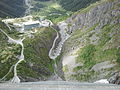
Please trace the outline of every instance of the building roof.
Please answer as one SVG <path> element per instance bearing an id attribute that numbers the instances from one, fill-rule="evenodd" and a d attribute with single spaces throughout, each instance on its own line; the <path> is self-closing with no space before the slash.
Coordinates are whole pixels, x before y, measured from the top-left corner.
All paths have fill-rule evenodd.
<path id="1" fill-rule="evenodd" d="M 26 25 L 37 24 L 40 22 L 38 21 L 30 21 L 28 22 L 22 22 L 23 25 Z"/>

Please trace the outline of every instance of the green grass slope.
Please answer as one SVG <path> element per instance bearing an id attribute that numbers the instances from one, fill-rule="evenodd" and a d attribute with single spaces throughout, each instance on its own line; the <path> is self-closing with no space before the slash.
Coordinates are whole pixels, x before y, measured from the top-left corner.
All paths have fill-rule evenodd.
<path id="1" fill-rule="evenodd" d="M 64 9 L 70 11 L 76 11 L 82 9 L 80 8 L 85 8 L 91 4 L 97 1 L 100 1 L 98 0 L 57 0 Z"/>
<path id="2" fill-rule="evenodd" d="M 24 41 L 24 49 L 25 47 L 24 53 L 25 57 L 25 61 L 24 61 L 18 65 L 17 70 L 18 75 L 22 82 L 23 81 L 37 81 L 44 80 L 48 79 L 51 75 L 53 75 L 54 68 L 53 67 L 53 61 L 49 58 L 48 54 L 50 47 L 51 49 L 52 43 L 52 42 L 56 36 L 56 32 L 53 29 L 49 28 L 37 28 L 38 31 L 35 35 L 34 33 L 34 38 L 26 37 L 26 39 Z M 7 38 L 1 31 L 0 34 L 0 70 L 0 79 L 5 75 L 7 74 L 11 66 L 15 64 L 18 60 L 16 56 L 20 55 L 21 47 L 20 45 L 12 44 L 11 44 L 7 42 Z M 10 32 L 7 27 L 6 27 L 4 23 L 0 22 L 0 28 L 4 30 L 7 33 L 13 38 L 19 38 L 15 36 L 18 35 L 22 34 L 15 31 Z M 5 80 L 10 80 L 13 76 L 13 68 L 7 76 L 6 76 Z"/>

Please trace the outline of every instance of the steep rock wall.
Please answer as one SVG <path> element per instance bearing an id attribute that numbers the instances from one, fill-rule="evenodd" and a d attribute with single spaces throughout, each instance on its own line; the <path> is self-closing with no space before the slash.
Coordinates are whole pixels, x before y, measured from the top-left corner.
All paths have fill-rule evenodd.
<path id="1" fill-rule="evenodd" d="M 120 28 L 120 17 L 119 19 L 120 13 L 120 1 L 118 0 L 102 0 L 100 1 L 95 3 L 84 9 L 77 12 L 70 17 L 66 22 L 68 25 L 68 33 L 72 35 L 71 36 L 66 42 L 62 51 L 62 57 L 63 69 L 66 81 L 67 80 L 68 81 L 93 82 L 97 80 L 106 78 L 109 79 L 115 71 L 118 72 L 120 71 L 119 68 L 120 67 L 119 64 L 120 58 L 118 54 L 119 54 L 120 50 L 119 46 L 120 44 L 119 39 L 120 39 L 119 35 L 120 31 L 119 26 Z M 107 66 L 106 64 L 102 64 L 103 66 L 98 65 L 101 63 L 107 63 Z M 97 72 L 95 69 L 97 66 Z"/>

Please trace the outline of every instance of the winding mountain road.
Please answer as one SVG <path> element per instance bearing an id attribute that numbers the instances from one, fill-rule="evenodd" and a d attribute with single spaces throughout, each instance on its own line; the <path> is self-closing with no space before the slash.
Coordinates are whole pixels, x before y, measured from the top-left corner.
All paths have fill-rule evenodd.
<path id="1" fill-rule="evenodd" d="M 14 76 L 12 80 L 10 81 L 13 83 L 20 83 L 20 80 L 18 76 L 17 75 L 17 68 L 18 64 L 22 62 L 24 59 L 24 48 L 23 41 L 25 38 L 17 40 L 16 40 L 12 38 L 5 32 L 1 29 L 0 30 L 2 32 L 7 36 L 9 44 L 10 43 L 12 43 L 21 45 L 22 48 L 20 57 L 18 58 L 19 60 L 18 61 L 14 66 Z M 1 80 L 2 80 L 10 73 L 13 66 L 12 66 L 8 72 Z"/>
<path id="2" fill-rule="evenodd" d="M 54 75 L 55 73 L 54 77 L 56 78 L 60 78 L 58 79 L 63 80 L 59 77 L 59 74 L 58 76 L 56 72 L 57 68 L 57 65 L 55 59 L 60 55 L 64 42 L 68 39 L 70 35 L 68 35 L 66 30 L 68 25 L 64 22 L 60 22 L 58 25 L 58 27 L 61 29 L 58 31 L 51 26 L 51 28 L 53 28 L 57 34 L 56 38 L 54 39 L 53 44 L 50 50 L 49 51 L 49 57 L 54 60 Z M 56 46 L 56 41 L 60 38 L 61 38 L 61 40 L 56 47 L 55 44 Z M 57 79 L 53 79 L 56 80 L 57 80 Z M 59 34 L 60 34 L 60 35 L 59 36 Z"/>
<path id="3" fill-rule="evenodd" d="M 56 42 L 59 37 L 58 31 L 57 31 L 54 29 L 57 34 L 56 38 L 54 39 L 53 44 L 50 50 L 49 51 L 49 57 L 54 60 L 54 59 L 57 57 L 53 55 L 54 51 L 54 49 Z"/>
<path id="4" fill-rule="evenodd" d="M 49 52 L 49 57 L 54 60 L 56 58 L 60 55 L 64 42 L 70 37 L 69 33 L 68 35 L 66 29 L 68 29 L 67 25 L 68 26 L 65 22 L 60 22 L 58 25 L 58 27 L 61 29 L 59 31 L 60 35 L 61 36 L 59 36 L 58 31 L 54 29 L 56 31 L 57 35 L 53 43 L 52 47 Z M 55 49 L 55 46 L 56 42 L 59 37 L 62 39 L 61 40 L 60 42 L 59 42 L 57 47 Z"/>
<path id="5" fill-rule="evenodd" d="M 6 35 L 8 39 L 8 42 L 11 43 L 22 45 L 20 46 L 22 47 L 21 54 L 18 58 L 19 59 L 17 63 L 14 65 L 13 64 L 6 75 L 4 75 L 4 76 L 1 80 L 0 78 L 1 81 L 5 79 L 4 78 L 12 71 L 13 65 L 14 67 L 14 76 L 10 82 L 15 83 L 20 83 L 20 80 L 18 76 L 17 75 L 17 68 L 18 64 L 22 62 L 23 60 L 24 62 L 24 49 L 23 40 L 26 38 L 16 40 L 16 39 L 11 38 L 4 30 L 0 29 L 0 31 Z M 26 9 L 25 16 L 29 14 L 30 14 L 30 10 L 33 6 L 31 4 L 31 0 L 25 0 L 25 3 L 28 8 Z M 8 27 L 10 31 L 12 30 L 10 26 L 9 26 L 7 22 L 4 22 L 7 27 Z"/>

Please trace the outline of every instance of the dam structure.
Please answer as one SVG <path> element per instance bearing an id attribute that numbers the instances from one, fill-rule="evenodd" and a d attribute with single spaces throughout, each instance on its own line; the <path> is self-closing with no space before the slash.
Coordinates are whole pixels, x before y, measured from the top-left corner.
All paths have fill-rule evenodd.
<path id="1" fill-rule="evenodd" d="M 90 83 L 83 83 L 75 82 L 59 81 L 43 81 L 39 82 L 35 82 L 21 83 L 17 84 L 5 83 L 1 83 L 0 86 L 0 90 L 120 90 L 120 86 L 119 85 L 107 84 Z"/>

